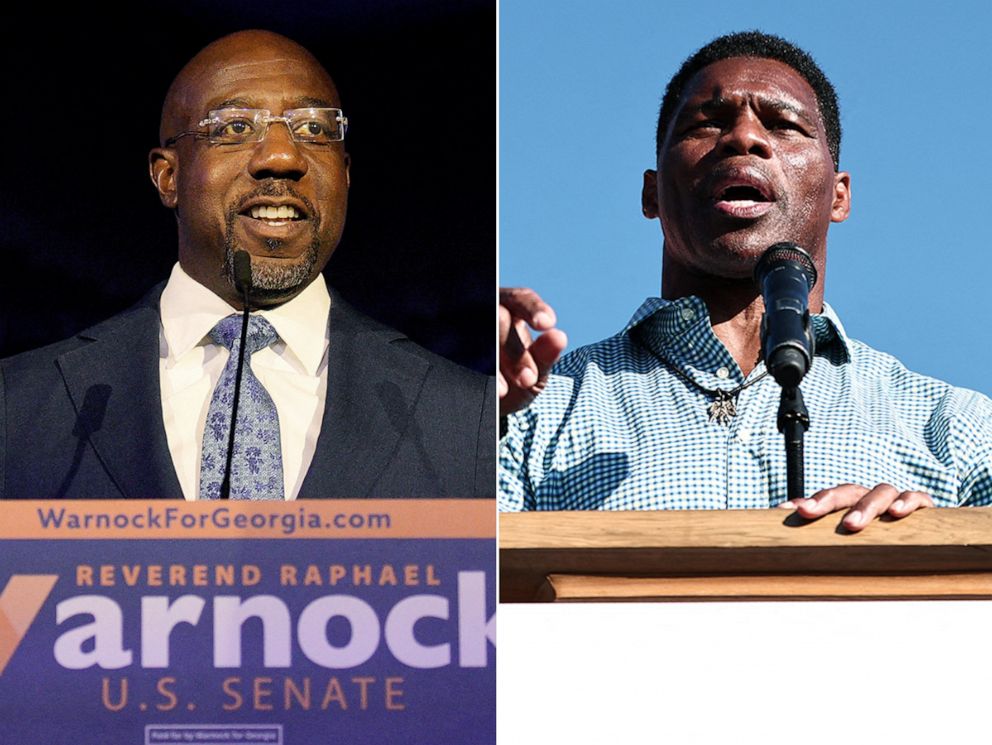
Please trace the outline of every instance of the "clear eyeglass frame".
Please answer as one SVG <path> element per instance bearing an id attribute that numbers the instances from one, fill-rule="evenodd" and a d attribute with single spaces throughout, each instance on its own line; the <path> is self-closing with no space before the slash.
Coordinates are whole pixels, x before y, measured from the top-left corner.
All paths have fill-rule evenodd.
<path id="1" fill-rule="evenodd" d="M 286 125 L 292 139 L 299 143 L 325 145 L 344 140 L 348 121 L 340 108 L 302 108 L 285 110 L 281 115 L 273 115 L 269 110 L 261 109 L 226 108 L 208 111 L 205 117 L 196 126 L 209 128 L 207 132 L 192 130 L 182 132 L 166 140 L 165 147 L 170 147 L 183 137 L 190 136 L 196 139 L 206 139 L 213 145 L 236 145 L 258 142 L 264 139 L 271 123 L 280 122 Z"/>

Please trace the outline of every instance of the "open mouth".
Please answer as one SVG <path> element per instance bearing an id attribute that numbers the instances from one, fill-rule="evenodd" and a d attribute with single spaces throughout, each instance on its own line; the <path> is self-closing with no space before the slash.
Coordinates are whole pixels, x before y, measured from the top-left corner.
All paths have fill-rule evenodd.
<path id="1" fill-rule="evenodd" d="M 238 214 L 259 221 L 272 227 L 282 226 L 307 219 L 306 215 L 297 206 L 286 204 L 277 205 L 269 204 L 256 204 L 245 209 Z"/>
<path id="2" fill-rule="evenodd" d="M 712 193 L 714 207 L 720 212 L 729 217 L 739 219 L 754 219 L 762 216 L 772 209 L 776 200 L 770 186 L 764 179 L 749 173 L 739 173 L 726 175 L 716 183 Z"/>
<path id="3" fill-rule="evenodd" d="M 732 202 L 743 203 L 741 202 L 751 203 L 768 202 L 770 201 L 767 197 L 761 190 L 754 186 L 746 185 L 733 185 L 724 189 L 717 195 L 717 201 Z"/>

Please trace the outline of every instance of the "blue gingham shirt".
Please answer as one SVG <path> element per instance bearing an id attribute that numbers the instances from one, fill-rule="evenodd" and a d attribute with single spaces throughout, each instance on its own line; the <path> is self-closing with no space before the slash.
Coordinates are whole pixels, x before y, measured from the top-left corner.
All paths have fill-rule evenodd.
<path id="1" fill-rule="evenodd" d="M 765 372 L 761 363 L 746 377 L 712 330 L 706 306 L 698 297 L 675 300 L 647 299 L 620 334 L 569 353 L 556 364 L 547 387 L 528 408 L 507 418 L 507 433 L 500 443 L 499 506 L 502 511 L 534 510 L 733 509 L 771 507 L 787 499 L 784 440 L 776 425 L 781 389 L 770 376 L 758 380 L 737 395 L 737 415 L 727 425 L 709 421 L 707 407 L 715 397 L 676 375 L 659 358 L 678 368 L 704 389 L 729 391 Z M 823 313 L 812 318 L 817 355 L 801 387 L 812 423 L 805 437 L 805 475 L 807 495 L 848 482 L 873 488 L 879 482 L 930 494 L 938 506 L 985 505 L 992 503 L 992 402 L 984 396 L 909 371 L 894 358 L 847 337 L 835 313 L 825 304 Z"/>

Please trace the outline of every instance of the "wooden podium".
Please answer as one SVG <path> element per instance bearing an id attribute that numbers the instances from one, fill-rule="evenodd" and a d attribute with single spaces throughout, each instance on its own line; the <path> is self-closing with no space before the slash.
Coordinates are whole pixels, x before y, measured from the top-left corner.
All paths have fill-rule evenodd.
<path id="1" fill-rule="evenodd" d="M 992 508 L 925 509 L 900 521 L 878 520 L 856 535 L 840 529 L 841 512 L 810 522 L 784 510 L 700 511 L 555 512 L 501 514 L 499 520 L 500 602 L 683 600 L 882 599 L 992 599 Z"/>

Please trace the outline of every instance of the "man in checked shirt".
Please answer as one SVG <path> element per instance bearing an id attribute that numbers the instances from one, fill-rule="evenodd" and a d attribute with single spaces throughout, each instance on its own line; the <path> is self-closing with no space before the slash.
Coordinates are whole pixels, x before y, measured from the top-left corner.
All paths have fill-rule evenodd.
<path id="1" fill-rule="evenodd" d="M 813 424 L 806 436 L 805 472 L 808 498 L 787 502 L 784 447 L 775 423 L 780 390 L 760 362 L 760 322 L 765 307 L 751 274 L 759 257 L 771 244 L 790 240 L 807 249 L 823 277 L 829 224 L 847 219 L 850 207 L 850 175 L 839 170 L 840 126 L 835 90 L 809 55 L 783 39 L 754 31 L 719 37 L 689 58 L 669 83 L 658 118 L 657 169 L 645 171 L 642 199 L 644 217 L 659 219 L 664 237 L 662 297 L 647 300 L 619 334 L 559 358 L 567 342 L 550 307 L 529 289 L 502 289 L 500 311 L 500 392 L 502 421 L 498 489 L 501 510 L 606 509 L 731 509 L 785 506 L 810 519 L 844 509 L 843 527 L 856 532 L 884 513 L 897 518 L 928 507 L 992 504 L 992 405 L 986 397 L 907 371 L 897 360 L 847 337 L 837 316 L 823 301 L 823 283 L 817 283 L 808 296 L 817 353 L 802 386 Z M 732 416 L 713 416 L 715 400 L 733 401 Z M 527 327 L 543 333 L 533 341 Z"/>

